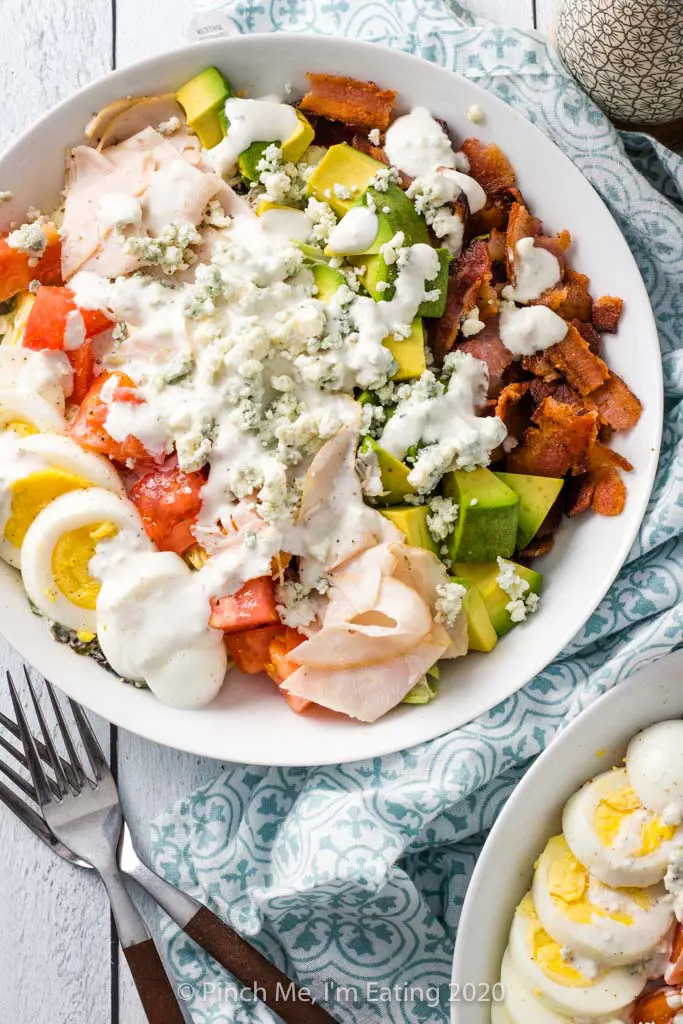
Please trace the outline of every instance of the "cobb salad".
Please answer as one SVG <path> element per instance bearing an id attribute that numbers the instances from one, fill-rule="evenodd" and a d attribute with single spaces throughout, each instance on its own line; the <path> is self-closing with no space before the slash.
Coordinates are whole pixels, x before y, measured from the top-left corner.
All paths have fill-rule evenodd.
<path id="1" fill-rule="evenodd" d="M 471 137 L 456 145 L 445 124 L 421 106 L 400 114 L 393 91 L 337 75 L 308 74 L 310 90 L 300 100 L 240 95 L 218 69 L 210 66 L 170 95 L 121 98 L 97 114 L 85 129 L 85 141 L 68 152 L 63 203 L 50 213 L 32 209 L 0 237 L 0 556 L 19 570 L 29 599 L 60 639 L 108 664 L 122 679 L 150 687 L 160 700 L 184 708 L 204 706 L 216 696 L 232 663 L 243 673 L 268 673 L 295 712 L 322 707 L 371 723 L 401 702 L 425 704 L 437 694 L 440 662 L 492 647 L 537 609 L 543 575 L 529 563 L 549 550 L 563 514 L 620 514 L 627 496 L 621 472 L 633 468 L 607 444 L 612 433 L 635 425 L 641 403 L 601 357 L 601 333 L 617 331 L 622 299 L 590 296 L 588 279 L 569 265 L 570 233 L 548 236 L 525 204 L 510 163 L 498 147 Z"/>
<path id="2" fill-rule="evenodd" d="M 683 722 L 677 720 L 658 723 L 632 738 L 623 764 L 588 781 L 564 806 L 561 835 L 552 836 L 536 863 L 532 888 L 517 907 L 501 969 L 502 1001 L 492 1007 L 492 1024 L 591 1024 L 596 1021 L 635 1024 L 668 1024 L 681 1019 L 683 992 Z"/>

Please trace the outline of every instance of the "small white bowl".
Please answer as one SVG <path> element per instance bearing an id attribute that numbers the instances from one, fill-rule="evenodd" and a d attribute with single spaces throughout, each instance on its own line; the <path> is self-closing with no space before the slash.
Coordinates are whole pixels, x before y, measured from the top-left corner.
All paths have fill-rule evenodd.
<path id="1" fill-rule="evenodd" d="M 529 889 L 534 863 L 549 837 L 561 830 L 561 813 L 566 800 L 589 778 L 621 763 L 630 739 L 641 730 L 662 720 L 683 718 L 683 651 L 679 651 L 642 671 L 601 698 L 568 726 L 529 770 L 502 811 L 483 848 L 471 880 L 460 919 L 454 957 L 451 994 L 451 1024 L 490 1024 L 491 996 L 497 997 L 492 988 L 500 979 L 500 966 L 516 905 Z"/>

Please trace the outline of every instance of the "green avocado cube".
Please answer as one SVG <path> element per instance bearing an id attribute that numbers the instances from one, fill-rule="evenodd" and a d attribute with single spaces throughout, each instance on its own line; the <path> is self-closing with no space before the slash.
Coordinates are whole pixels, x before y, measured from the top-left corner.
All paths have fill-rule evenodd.
<path id="1" fill-rule="evenodd" d="M 564 482 L 562 478 L 543 477 L 505 472 L 495 472 L 496 477 L 518 495 L 520 501 L 518 531 L 516 546 L 517 550 L 523 550 L 533 539 L 559 495 Z"/>
<path id="2" fill-rule="evenodd" d="M 360 455 L 370 452 L 374 453 L 379 467 L 382 483 L 385 493 L 373 499 L 376 504 L 386 506 L 393 506 L 403 503 L 406 494 L 414 494 L 414 489 L 408 481 L 409 467 L 383 448 L 373 439 L 369 437 L 365 437 L 359 448 Z"/>
<path id="3" fill-rule="evenodd" d="M 385 165 L 345 143 L 340 143 L 329 148 L 309 178 L 307 184 L 307 195 L 329 204 L 339 216 L 343 216 L 366 189 L 372 179 Z M 345 190 L 339 189 L 345 195 L 338 195 L 335 191 L 334 185 L 345 186 Z"/>
<path id="4" fill-rule="evenodd" d="M 479 468 L 471 471 L 458 470 L 447 473 L 443 479 L 443 493 L 459 504 L 459 515 L 453 532 L 447 540 L 451 561 L 478 562 L 494 561 L 498 556 L 509 558 L 514 552 L 518 529 L 519 509 L 519 497 L 487 468 Z"/>
<path id="5" fill-rule="evenodd" d="M 510 602 L 510 598 L 499 586 L 497 581 L 500 571 L 497 562 L 484 564 L 466 563 L 454 563 L 453 570 L 462 581 L 477 589 L 482 597 L 495 632 L 499 636 L 506 634 L 515 624 L 512 620 L 506 606 Z M 534 570 L 513 562 L 516 573 L 530 584 L 526 594 L 540 592 L 543 578 L 541 574 Z"/>
<path id="6" fill-rule="evenodd" d="M 447 295 L 449 270 L 451 259 L 450 253 L 445 248 L 438 248 L 437 252 L 439 257 L 439 270 L 436 277 L 428 283 L 428 290 L 439 291 L 439 298 L 423 301 L 418 309 L 418 316 L 429 318 L 441 318 L 445 311 Z"/>
<path id="7" fill-rule="evenodd" d="M 312 268 L 314 278 L 318 291 L 317 298 L 324 302 L 328 303 L 339 288 L 346 283 L 344 276 L 338 269 L 331 267 L 325 263 L 316 263 Z"/>
<path id="8" fill-rule="evenodd" d="M 234 90 L 217 68 L 209 66 L 179 89 L 176 95 L 177 100 L 184 110 L 189 125 L 197 134 L 203 147 L 207 149 L 212 148 L 221 141 L 225 133 L 224 108 L 226 99 L 235 96 Z"/>
<path id="9" fill-rule="evenodd" d="M 438 548 L 428 528 L 427 521 L 429 510 L 427 506 L 411 506 L 405 505 L 380 510 L 381 514 L 401 530 L 404 534 L 409 545 L 416 547 L 421 547 L 431 551 L 438 556 Z"/>
<path id="10" fill-rule="evenodd" d="M 484 600 L 478 588 L 472 583 L 463 577 L 454 576 L 451 580 L 465 587 L 467 592 L 463 600 L 463 606 L 466 616 L 468 628 L 468 649 L 483 652 L 490 652 L 498 642 L 498 636 L 492 622 Z"/>
<path id="11" fill-rule="evenodd" d="M 240 154 L 238 160 L 238 168 L 244 180 L 248 183 L 257 182 L 259 178 L 258 164 L 261 160 L 266 149 L 271 143 L 267 141 L 256 141 Z"/>
<path id="12" fill-rule="evenodd" d="M 403 381 L 419 378 L 426 369 L 426 357 L 423 326 L 420 318 L 416 318 L 412 323 L 409 337 L 399 340 L 393 335 L 384 339 L 383 344 L 391 353 L 398 365 L 398 369 L 392 376 L 392 380 Z"/>

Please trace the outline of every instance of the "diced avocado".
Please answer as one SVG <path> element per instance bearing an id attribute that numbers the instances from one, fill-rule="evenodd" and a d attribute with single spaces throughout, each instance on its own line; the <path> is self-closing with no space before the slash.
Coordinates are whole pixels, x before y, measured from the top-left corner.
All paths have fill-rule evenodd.
<path id="1" fill-rule="evenodd" d="M 440 318 L 444 313 L 446 304 L 449 269 L 451 258 L 450 253 L 445 248 L 441 248 L 437 250 L 439 258 L 439 270 L 435 279 L 428 282 L 429 290 L 439 290 L 440 294 L 438 299 L 424 300 L 418 310 L 418 315 L 429 318 Z"/>
<path id="2" fill-rule="evenodd" d="M 377 505 L 394 506 L 403 502 L 405 495 L 414 493 L 414 488 L 408 482 L 409 467 L 383 448 L 372 438 L 366 437 L 358 450 L 361 455 L 369 451 L 373 452 L 376 456 L 385 493 L 375 499 Z M 399 523 L 395 523 L 402 528 Z"/>
<path id="3" fill-rule="evenodd" d="M 363 285 L 370 295 L 378 301 L 392 299 L 394 292 L 394 282 L 398 273 L 397 263 L 387 264 L 380 251 L 381 246 L 392 239 L 398 231 L 404 234 L 404 245 L 429 244 L 430 240 L 426 222 L 415 210 L 413 203 L 397 185 L 390 183 L 386 191 L 382 192 L 374 188 L 368 188 L 367 193 L 372 197 L 379 220 L 379 229 L 373 245 L 365 253 L 352 257 L 350 262 L 365 267 Z M 433 302 L 423 302 L 418 313 L 425 307 L 432 316 Z M 438 287 L 437 283 L 441 276 L 442 259 L 440 255 L 440 269 L 434 281 L 434 288 Z"/>
<path id="4" fill-rule="evenodd" d="M 402 381 L 419 378 L 426 369 L 426 362 L 423 327 L 421 319 L 417 317 L 413 322 L 410 336 L 400 341 L 393 336 L 385 338 L 383 344 L 391 353 L 398 364 L 398 369 L 391 379 L 398 381 Z"/>
<path id="5" fill-rule="evenodd" d="M 520 500 L 518 531 L 516 544 L 517 550 L 523 550 L 534 537 L 560 493 L 564 482 L 562 478 L 554 478 L 502 472 L 496 472 L 495 475 L 518 495 Z"/>
<path id="6" fill-rule="evenodd" d="M 296 109 L 297 122 L 297 126 L 294 133 L 281 143 L 282 155 L 283 162 L 297 163 L 301 158 L 308 147 L 312 142 L 314 138 L 315 132 L 314 128 L 301 111 Z"/>
<path id="7" fill-rule="evenodd" d="M 459 504 L 459 515 L 453 532 L 447 541 L 452 561 L 479 562 L 494 561 L 498 556 L 509 558 L 514 552 L 517 535 L 519 514 L 519 497 L 487 468 L 480 468 L 471 471 L 459 470 L 447 473 L 443 479 L 443 493 Z"/>
<path id="8" fill-rule="evenodd" d="M 385 165 L 345 143 L 341 143 L 330 147 L 309 178 L 307 185 L 307 194 L 329 204 L 339 216 L 343 216 L 365 190 L 371 180 Z M 350 194 L 345 198 L 335 194 L 334 185 L 345 186 Z"/>
<path id="9" fill-rule="evenodd" d="M 188 123 L 197 134 L 203 147 L 207 149 L 214 147 L 220 142 L 224 134 L 224 122 L 219 115 L 223 113 L 226 99 L 235 95 L 233 88 L 216 68 L 211 66 L 206 68 L 183 86 L 176 94 L 176 99 L 184 109 Z"/>
<path id="10" fill-rule="evenodd" d="M 463 600 L 463 608 L 466 614 L 468 629 L 468 648 L 475 651 L 489 652 L 497 645 L 498 636 L 492 622 L 483 597 L 479 590 L 474 584 L 463 577 L 452 577 L 453 581 L 465 587 L 467 592 Z"/>
<path id="11" fill-rule="evenodd" d="M 258 165 L 262 158 L 265 150 L 272 143 L 265 141 L 255 141 L 248 148 L 241 153 L 238 159 L 238 166 L 240 173 L 247 183 L 258 181 L 259 176 Z"/>
<path id="12" fill-rule="evenodd" d="M 437 546 L 430 533 L 427 523 L 427 518 L 429 511 L 428 506 L 414 506 L 404 505 L 381 510 L 381 513 L 403 532 L 409 545 L 424 548 L 438 555 Z"/>
<path id="13" fill-rule="evenodd" d="M 342 273 L 338 270 L 325 263 L 316 263 L 312 269 L 315 281 L 318 291 L 317 298 L 324 302 L 328 302 L 336 292 L 340 286 L 344 285 L 346 281 Z"/>
<path id="14" fill-rule="evenodd" d="M 468 563 L 455 563 L 452 570 L 465 581 L 477 588 L 483 599 L 493 626 L 498 636 L 505 635 L 515 624 L 506 608 L 511 598 L 498 586 L 497 579 L 500 572 L 497 562 L 484 564 Z M 516 563 L 512 563 L 517 574 L 529 583 L 527 594 L 540 592 L 543 576 L 536 571 Z"/>
<path id="15" fill-rule="evenodd" d="M 318 247 L 305 242 L 295 241 L 294 244 L 300 249 L 303 254 L 307 264 L 327 264 L 328 260 L 323 251 Z M 263 203 L 259 203 L 257 210 L 258 214 L 261 204 Z"/>
<path id="16" fill-rule="evenodd" d="M 347 261 L 355 266 L 364 266 L 364 271 L 361 279 L 363 286 L 375 301 L 392 298 L 394 289 L 394 282 L 397 272 L 396 264 L 388 266 L 380 254 L 353 256 Z"/>

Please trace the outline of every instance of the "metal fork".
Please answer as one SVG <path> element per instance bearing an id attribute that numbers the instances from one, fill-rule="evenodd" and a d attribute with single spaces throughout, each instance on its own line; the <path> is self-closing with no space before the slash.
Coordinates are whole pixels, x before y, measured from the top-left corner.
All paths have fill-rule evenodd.
<path id="1" fill-rule="evenodd" d="M 45 822 L 54 837 L 77 857 L 91 864 L 99 874 L 107 891 L 120 942 L 150 1024 L 187 1024 L 151 936 L 123 882 L 116 857 L 123 821 L 115 782 L 96 737 L 80 706 L 71 703 L 78 732 L 86 752 L 94 778 L 90 778 L 83 767 L 62 711 L 50 687 L 48 692 L 67 755 L 65 760 L 57 752 L 28 673 L 26 679 L 53 778 L 48 778 L 11 675 L 7 671 L 7 679 L 27 766 Z"/>
<path id="2" fill-rule="evenodd" d="M 136 852 L 131 835 L 119 807 L 115 783 L 98 742 L 81 707 L 73 701 L 69 702 L 95 776 L 95 782 L 85 776 L 53 688 L 46 680 L 45 686 L 69 756 L 62 759 L 55 749 L 28 673 L 23 668 L 44 741 L 32 737 L 11 676 L 7 673 L 17 724 L 0 712 L 0 725 L 22 742 L 24 754 L 0 734 L 0 747 L 31 773 L 35 788 L 0 758 L 0 769 L 30 800 L 42 805 L 32 766 L 35 760 L 52 795 L 51 804 L 64 800 L 59 782 L 60 771 L 69 786 L 96 790 L 106 775 L 116 800 L 116 808 L 121 821 L 121 838 L 118 848 L 118 863 L 122 871 L 135 880 L 188 935 L 289 1024 L 334 1024 L 334 1019 L 320 1006 L 311 1000 L 308 990 L 303 991 L 204 905 L 176 888 L 147 867 Z M 43 842 L 64 859 L 80 867 L 91 868 L 90 858 L 84 852 L 62 842 L 45 818 L 0 781 L 0 798 Z M 172 1024 L 177 1018 L 149 1016 L 152 1024 L 159 1020 Z M 73 759 L 78 763 L 84 781 L 79 782 Z M 54 779 L 42 769 L 41 760 L 51 769 Z"/>

